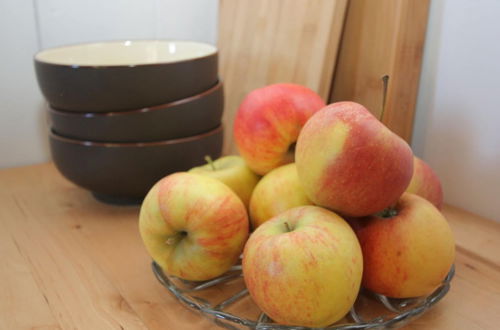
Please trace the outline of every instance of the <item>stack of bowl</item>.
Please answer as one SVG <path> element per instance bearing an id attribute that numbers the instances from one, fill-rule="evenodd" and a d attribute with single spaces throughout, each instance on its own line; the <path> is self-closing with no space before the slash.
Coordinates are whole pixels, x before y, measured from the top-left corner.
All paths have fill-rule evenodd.
<path id="1" fill-rule="evenodd" d="M 35 67 L 39 86 L 48 103 L 48 112 L 51 129 L 49 135 L 52 158 L 59 171 L 69 180 L 93 193 L 96 198 L 102 201 L 116 203 L 140 202 L 154 183 L 166 175 L 202 164 L 206 155 L 216 158 L 221 155 L 223 139 L 221 121 L 223 109 L 223 89 L 217 73 L 217 48 L 203 43 L 184 41 L 162 41 L 156 40 L 91 43 L 50 49 L 39 52 L 35 57 Z"/>

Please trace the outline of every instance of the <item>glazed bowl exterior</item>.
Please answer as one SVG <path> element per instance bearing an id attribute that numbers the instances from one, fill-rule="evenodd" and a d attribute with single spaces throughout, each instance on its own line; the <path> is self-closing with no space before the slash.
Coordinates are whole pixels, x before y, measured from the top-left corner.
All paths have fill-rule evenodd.
<path id="1" fill-rule="evenodd" d="M 35 55 L 34 63 L 38 83 L 42 93 L 52 108 L 60 110 L 82 112 L 108 112 L 137 109 L 167 103 L 201 93 L 216 84 L 218 77 L 217 49 L 213 45 L 188 41 L 146 40 L 132 41 L 124 41 L 104 42 L 74 45 L 43 50 Z"/>
<path id="2" fill-rule="evenodd" d="M 138 141 L 145 142 L 167 140 L 196 135 L 209 131 L 220 125 L 222 117 L 224 104 L 222 83 L 218 82 L 215 86 L 199 94 L 177 101 L 161 105 L 129 111 L 98 113 L 80 113 L 57 110 L 49 107 L 48 113 L 51 127 L 56 134 L 75 139 L 106 142 L 134 142 Z"/>
<path id="3" fill-rule="evenodd" d="M 174 172 L 184 171 L 204 163 L 204 157 L 208 155 L 215 159 L 221 155 L 223 143 L 223 128 L 220 126 L 213 130 L 199 135 L 178 139 L 146 143 L 101 143 L 77 140 L 60 136 L 52 132 L 49 135 L 50 147 L 53 161 L 62 175 L 75 184 L 90 191 L 100 199 L 129 200 L 141 200 L 155 183 L 163 177 Z"/>

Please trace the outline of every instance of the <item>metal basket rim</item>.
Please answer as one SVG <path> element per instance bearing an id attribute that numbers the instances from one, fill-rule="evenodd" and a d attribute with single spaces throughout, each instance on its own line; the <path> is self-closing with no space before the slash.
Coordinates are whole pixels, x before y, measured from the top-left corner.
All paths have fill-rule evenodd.
<path id="1" fill-rule="evenodd" d="M 283 330 L 298 330 L 319 329 L 299 326 L 291 326 L 268 322 L 272 320 L 261 312 L 259 319 L 255 321 L 240 317 L 222 310 L 226 307 L 249 294 L 246 288 L 238 293 L 213 307 L 204 299 L 184 294 L 183 290 L 177 287 L 157 263 L 153 261 L 152 266 L 153 273 L 162 286 L 163 286 L 178 300 L 192 310 L 197 311 L 208 317 L 214 317 L 213 321 L 218 325 L 227 328 L 238 329 L 231 324 L 245 326 L 250 329 Z M 331 330 L 374 329 L 394 328 L 399 325 L 401 326 L 425 312 L 443 298 L 448 292 L 450 288 L 452 280 L 455 274 L 455 267 L 453 264 L 449 272 L 443 282 L 434 292 L 422 299 L 421 303 L 407 310 L 402 310 L 391 303 L 391 298 L 375 293 L 369 291 L 365 289 L 361 289 L 359 295 L 364 292 L 374 296 L 387 309 L 396 314 L 392 317 L 379 316 L 369 321 L 363 320 L 358 314 L 353 306 L 348 314 L 355 323 L 347 324 L 333 325 L 320 329 Z M 228 272 L 210 281 L 200 282 L 196 288 L 201 288 L 189 292 L 195 292 L 242 276 L 241 270 L 241 266 L 233 266 Z M 403 303 L 412 299 L 402 300 Z M 223 321 L 232 322 L 229 324 Z M 193 283 L 195 282 L 183 281 Z"/>

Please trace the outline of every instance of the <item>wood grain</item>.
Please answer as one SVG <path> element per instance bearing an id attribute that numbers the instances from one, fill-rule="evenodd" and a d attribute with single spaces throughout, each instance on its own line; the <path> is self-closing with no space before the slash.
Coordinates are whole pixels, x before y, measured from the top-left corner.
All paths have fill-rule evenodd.
<path id="1" fill-rule="evenodd" d="M 395 132 L 409 142 L 412 134 L 414 113 L 418 88 L 429 6 L 429 0 L 380 0 L 376 1 L 366 0 L 351 0 L 349 3 L 330 98 L 330 102 L 349 100 L 361 103 L 379 118 L 381 114 L 383 89 L 381 77 L 385 75 L 390 76 L 385 110 L 382 121 Z"/>
<path id="2" fill-rule="evenodd" d="M 247 93 L 255 89 L 272 83 L 287 82 L 302 84 L 316 91 L 327 101 L 333 72 L 347 0 L 317 0 L 313 1 L 295 0 L 220 0 L 219 19 L 219 51 L 220 73 L 225 87 L 225 111 L 223 120 L 225 127 L 225 143 L 224 152 L 228 154 L 238 152 L 232 140 L 232 125 L 237 108 Z"/>
<path id="3" fill-rule="evenodd" d="M 0 174 L 2 207 L 0 211 L 0 221 L 8 219 L 22 219 L 22 222 L 13 221 L 4 224 L 8 231 L 26 256 L 31 271 L 36 275 L 38 288 L 46 299 L 42 307 L 48 307 L 55 317 L 57 325 L 64 329 L 161 329 L 169 328 L 176 329 L 216 328 L 203 318 L 192 318 L 192 312 L 181 305 L 155 280 L 150 268 L 150 259 L 143 246 L 137 227 L 139 207 L 118 207 L 102 204 L 96 201 L 85 191 L 76 187 L 61 177 L 52 165 L 44 165 L 30 171 L 23 167 L 13 170 L 14 176 Z M 36 182 L 37 187 L 46 192 L 33 194 L 29 184 L 19 185 L 20 176 L 27 182 Z M 24 311 L 20 301 L 13 309 Z M 4 318 L 4 312 L 0 310 L 0 319 Z M 57 192 L 52 189 L 57 186 Z"/>
<path id="4" fill-rule="evenodd" d="M 445 205 L 443 211 L 447 217 L 454 233 L 457 243 L 457 247 L 464 253 L 469 253 L 475 258 L 480 259 L 484 262 L 500 270 L 500 226 L 496 223 L 456 207 Z"/>
<path id="5" fill-rule="evenodd" d="M 36 277 L 29 264 L 25 259 L 20 250 L 19 243 L 15 241 L 10 232 L 6 230 L 2 227 L 0 231 L 0 256 L 2 256 L 2 267 L 0 267 L 0 278 L 1 282 L 0 289 L 0 316 L 0 329 L 21 329 L 33 327 L 39 328 L 54 329 L 59 328 L 59 324 L 54 317 L 44 294 L 38 286 Z M 26 313 L 30 313 L 31 317 L 25 318 Z"/>
<path id="6" fill-rule="evenodd" d="M 143 246 L 137 229 L 138 206 L 119 207 L 102 204 L 94 200 L 89 193 L 75 186 L 60 176 L 51 163 L 0 171 L 0 253 L 2 264 L 0 271 L 0 329 L 216 329 L 215 325 L 181 305 L 155 280 L 150 268 L 150 259 Z M 498 259 L 500 224 L 479 217 L 455 207 L 445 206 L 443 211 L 454 231 L 457 243 L 456 273 L 450 293 L 430 311 L 407 326 L 406 329 L 495 329 L 500 321 L 498 310 L 500 303 L 500 260 Z M 251 315 L 256 307 L 247 300 L 236 305 L 237 310 Z M 220 288 L 210 292 L 215 297 L 221 297 L 223 292 Z"/>
<path id="7" fill-rule="evenodd" d="M 81 228 L 72 225 L 71 221 L 61 222 L 57 220 L 58 215 L 67 213 L 73 203 L 62 203 L 58 200 L 50 199 L 44 194 L 37 196 L 23 194 L 6 194 L 7 190 L 1 190 L 0 197 L 4 205 L 0 211 L 3 227 L 10 235 L 27 267 L 34 275 L 37 287 L 44 297 L 43 307 L 48 307 L 61 329 L 98 329 L 104 327 L 108 329 L 119 329 L 125 326 L 131 329 L 144 329 L 145 327 L 138 317 L 131 309 L 112 282 L 86 252 L 87 247 L 74 238 L 72 232 Z M 43 184 L 37 173 L 24 173 L 26 180 Z M 21 317 L 26 318 L 26 314 L 31 312 L 22 306 L 18 306 Z M 4 221 L 7 219 L 16 219 L 19 221 Z"/>

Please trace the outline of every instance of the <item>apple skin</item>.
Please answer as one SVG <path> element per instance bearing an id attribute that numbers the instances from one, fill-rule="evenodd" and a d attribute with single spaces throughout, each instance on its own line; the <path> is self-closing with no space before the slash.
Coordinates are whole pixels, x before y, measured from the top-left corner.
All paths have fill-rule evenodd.
<path id="1" fill-rule="evenodd" d="M 295 163 L 291 163 L 274 169 L 264 176 L 255 188 L 250 201 L 249 211 L 252 228 L 254 229 L 266 221 L 283 212 L 294 207 L 306 205 L 313 205 L 306 195 L 299 180 Z"/>
<path id="2" fill-rule="evenodd" d="M 242 266 L 245 283 L 254 302 L 271 318 L 280 324 L 300 326 L 323 327 L 338 321 L 349 311 L 356 299 L 361 281 L 363 264 L 360 246 L 352 229 L 340 216 L 328 210 L 315 206 L 303 206 L 291 209 L 282 213 L 258 227 L 251 235 L 245 246 L 243 257 Z M 288 232 L 287 223 L 291 230 Z"/>
<path id="3" fill-rule="evenodd" d="M 302 127 L 311 116 L 325 105 L 320 96 L 310 89 L 302 85 L 280 83 L 271 85 L 254 90 L 247 95 L 239 106 L 234 123 L 234 138 L 240 154 L 245 160 L 250 168 L 258 174 L 263 175 L 275 168 L 293 161 L 293 154 L 290 149 L 296 141 Z"/>
<path id="4" fill-rule="evenodd" d="M 413 193 L 418 195 L 426 199 L 435 205 L 439 209 L 441 209 L 443 204 L 443 192 L 441 183 L 439 178 L 433 170 L 428 164 L 418 157 L 414 157 L 414 170 L 412 178 L 410 183 L 405 192 Z"/>
<path id="5" fill-rule="evenodd" d="M 148 252 L 166 273 L 188 280 L 199 281 L 211 279 L 224 273 L 237 261 L 248 236 L 249 224 L 245 207 L 242 202 L 231 189 L 216 179 L 191 173 L 179 172 L 170 175 L 162 179 L 154 185 L 148 193 L 141 207 L 139 219 L 140 234 Z"/>
<path id="6" fill-rule="evenodd" d="M 329 105 L 314 114 L 303 128 L 297 141 L 296 160 L 298 174 L 307 195 L 315 204 L 326 207 L 346 216 L 360 217 L 376 213 L 395 203 L 408 186 L 413 172 L 413 152 L 405 141 L 391 131 L 361 105 L 353 102 L 337 102 Z"/>
<path id="7" fill-rule="evenodd" d="M 432 293 L 446 277 L 454 261 L 455 253 L 455 245 L 452 232 L 446 219 L 434 205 L 425 199 L 417 195 L 404 193 L 398 202 L 395 208 L 397 215 L 389 218 L 374 216 L 358 219 L 353 227 L 356 232 L 362 248 L 364 260 L 363 286 L 372 291 L 394 298 L 406 298 L 423 296 Z"/>
<path id="8" fill-rule="evenodd" d="M 213 161 L 212 165 L 208 164 L 190 169 L 188 172 L 208 176 L 216 179 L 224 183 L 238 195 L 247 208 L 253 191 L 260 179 L 261 178 L 249 168 L 242 157 L 234 155 L 222 157 Z"/>

